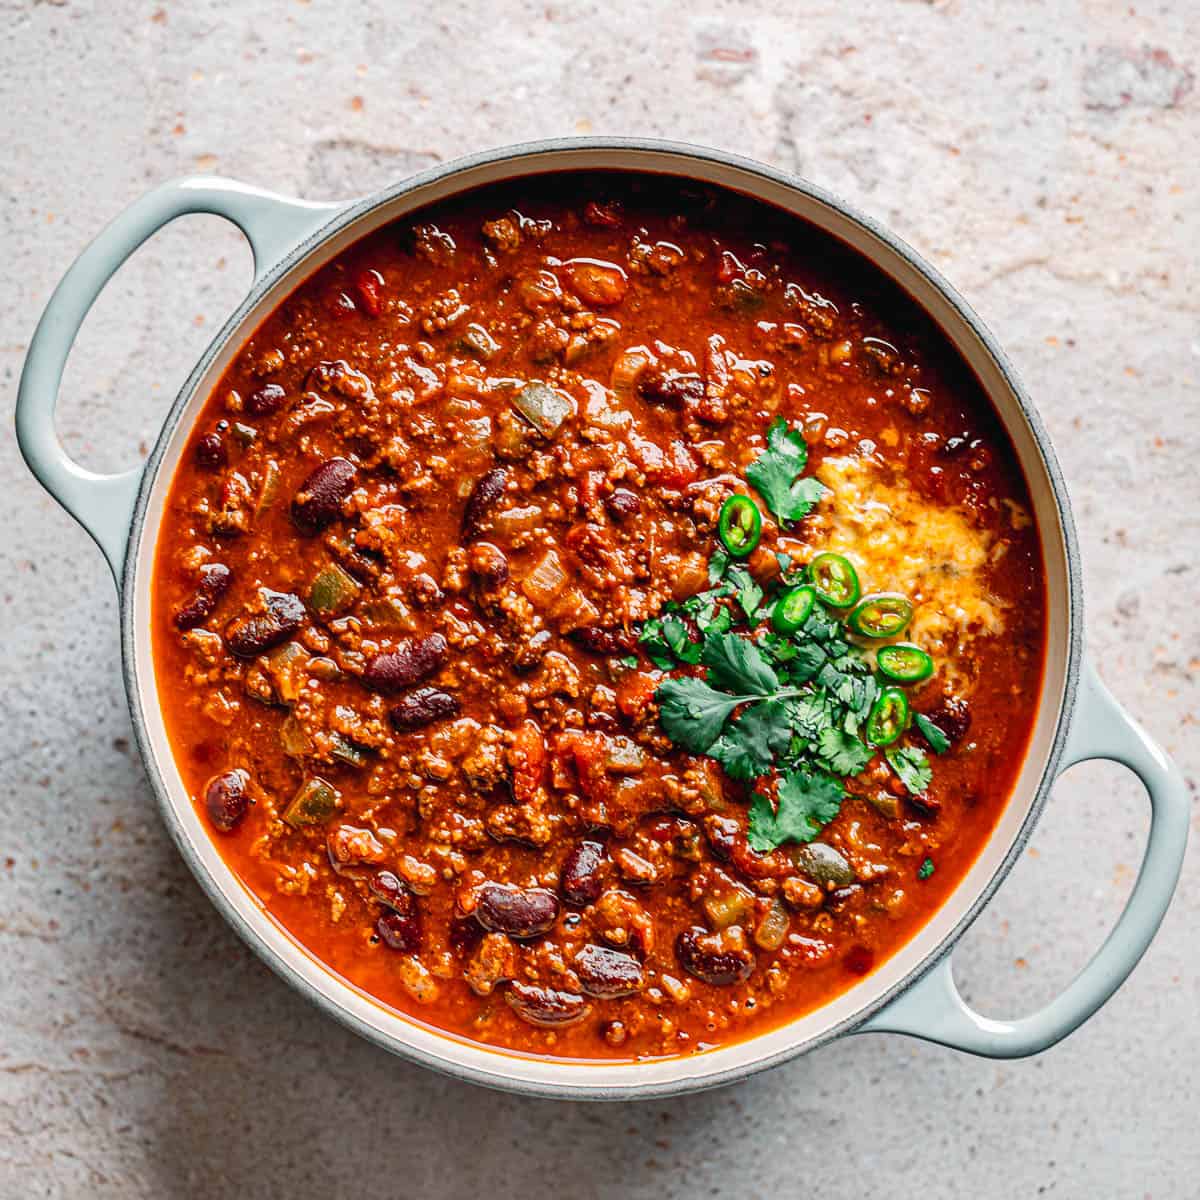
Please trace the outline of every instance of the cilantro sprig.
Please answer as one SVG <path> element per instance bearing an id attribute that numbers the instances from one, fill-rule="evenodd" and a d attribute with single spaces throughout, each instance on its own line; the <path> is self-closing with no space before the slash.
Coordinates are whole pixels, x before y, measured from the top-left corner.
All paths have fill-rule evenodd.
<path id="1" fill-rule="evenodd" d="M 800 478 L 807 464 L 808 454 L 807 443 L 799 431 L 790 427 L 783 418 L 777 418 L 768 429 L 766 449 L 746 471 L 746 479 L 759 493 L 775 517 L 782 522 L 800 521 L 829 489 L 814 477 Z"/>
<path id="2" fill-rule="evenodd" d="M 805 569 L 787 560 L 776 583 L 765 588 L 718 548 L 709 561 L 709 588 L 683 602 L 668 604 L 659 616 L 643 623 L 640 646 L 657 667 L 674 673 L 656 689 L 661 727 L 672 742 L 690 752 L 715 759 L 730 778 L 749 783 L 769 777 L 776 779 L 774 804 L 758 786 L 748 812 L 748 840 L 754 851 L 769 851 L 786 842 L 810 842 L 837 816 L 846 794 L 846 781 L 864 771 L 878 752 L 863 736 L 869 714 L 887 680 L 878 675 L 866 650 L 850 638 L 840 617 L 819 600 L 801 627 L 785 635 L 773 630 L 768 619 L 778 595 L 805 578 Z M 798 512 L 803 500 L 794 488 L 805 457 L 795 443 L 799 436 L 778 422 L 769 435 L 767 451 L 748 473 L 777 515 Z M 925 753 L 913 744 L 895 744 L 881 752 L 910 795 L 918 796 L 929 787 L 933 772 Z M 918 727 L 938 750 L 928 732 L 918 716 Z"/>

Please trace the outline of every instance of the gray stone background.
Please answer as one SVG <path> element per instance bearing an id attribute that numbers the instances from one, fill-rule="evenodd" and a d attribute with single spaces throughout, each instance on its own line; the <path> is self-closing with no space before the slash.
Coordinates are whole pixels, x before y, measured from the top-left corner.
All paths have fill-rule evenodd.
<path id="1" fill-rule="evenodd" d="M 662 135 L 735 149 L 805 175 L 843 194 L 907 238 L 958 284 L 1007 346 L 1046 418 L 1071 485 L 1086 563 L 1087 634 L 1106 680 L 1196 780 L 1200 605 L 1200 330 L 1196 275 L 1200 228 L 1200 23 L 1194 3 L 1017 2 L 580 3 L 465 0 L 449 5 L 343 0 L 0 0 L 0 426 L 0 1147 L 0 1197 L 643 1196 L 1193 1197 L 1200 1195 L 1197 852 L 1159 937 L 1127 987 L 1077 1036 L 1033 1061 L 995 1064 L 891 1036 L 847 1040 L 736 1088 L 668 1103 L 605 1108 L 526 1101 L 447 1081 L 387 1057 L 318 1015 L 258 963 L 211 910 L 161 829 L 131 738 L 120 679 L 114 590 L 96 549 L 27 475 L 11 437 L 11 409 L 28 338 L 53 285 L 99 227 L 145 189 L 172 176 L 211 170 L 313 198 L 349 198 L 461 152 L 532 137 L 588 132 Z M 213 218 L 187 218 L 159 236 L 118 275 L 90 317 L 68 369 L 58 421 L 64 441 L 84 464 L 110 470 L 145 455 L 171 396 L 249 280 L 249 253 L 237 234 Z M 1028 854 L 956 954 L 961 985 L 984 1012 L 1015 1015 L 1053 996 L 1101 940 L 1132 885 L 1147 824 L 1141 790 L 1115 766 L 1084 766 L 1063 779 Z"/>

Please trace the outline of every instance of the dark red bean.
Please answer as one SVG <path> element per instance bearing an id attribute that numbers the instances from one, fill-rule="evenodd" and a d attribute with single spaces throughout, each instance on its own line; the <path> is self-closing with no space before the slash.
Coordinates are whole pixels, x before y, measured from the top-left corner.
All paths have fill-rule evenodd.
<path id="1" fill-rule="evenodd" d="M 222 563 L 206 563 L 200 569 L 200 576 L 194 597 L 177 611 L 174 620 L 177 628 L 182 631 L 190 630 L 203 623 L 215 610 L 219 602 L 233 582 L 233 572 Z"/>
<path id="2" fill-rule="evenodd" d="M 459 701 L 453 695 L 431 687 L 424 687 L 416 690 L 403 697 L 389 712 L 390 723 L 399 733 L 418 729 L 437 721 L 456 717 L 460 711 Z"/>
<path id="3" fill-rule="evenodd" d="M 411 954 L 419 951 L 421 939 L 419 922 L 415 914 L 403 914 L 389 908 L 380 915 L 376 923 L 377 933 L 386 945 L 393 950 Z"/>
<path id="4" fill-rule="evenodd" d="M 611 517 L 615 520 L 620 521 L 637 514 L 641 509 L 641 500 L 637 494 L 627 489 L 617 488 L 604 501 L 606 509 Z"/>
<path id="5" fill-rule="evenodd" d="M 405 883 L 391 871 L 382 869 L 375 872 L 368 880 L 368 888 L 375 897 L 394 911 L 406 916 L 416 916 L 416 898 Z"/>
<path id="6" fill-rule="evenodd" d="M 234 620 L 225 628 L 225 642 L 232 653 L 243 658 L 253 658 L 290 639 L 305 621 L 306 611 L 303 602 L 293 594 L 276 592 L 265 588 L 260 591 L 265 611 L 252 613 Z"/>
<path id="7" fill-rule="evenodd" d="M 465 507 L 462 523 L 462 538 L 464 542 L 473 540 L 481 535 L 483 525 L 491 510 L 498 502 L 503 495 L 508 478 L 508 472 L 503 468 L 498 467 L 487 471 L 475 484 Z"/>
<path id="8" fill-rule="evenodd" d="M 601 999 L 611 999 L 634 994 L 642 989 L 644 982 L 642 966 L 633 956 L 609 947 L 592 944 L 584 946 L 576 956 L 573 965 L 585 993 Z"/>
<path id="9" fill-rule="evenodd" d="M 367 663 L 362 676 L 362 683 L 371 690 L 384 693 L 396 692 L 412 686 L 439 669 L 445 660 L 449 645 L 442 634 L 434 633 L 422 638 L 414 638 L 402 644 L 395 650 L 378 654 Z"/>
<path id="10" fill-rule="evenodd" d="M 471 546 L 468 555 L 468 568 L 473 576 L 486 588 L 493 589 L 501 586 L 509 579 L 509 564 L 506 556 L 499 548 L 488 542 L 480 541 Z"/>
<path id="11" fill-rule="evenodd" d="M 574 642 L 590 652 L 602 655 L 628 654 L 634 650 L 639 642 L 635 633 L 620 627 L 584 626 L 571 631 L 570 636 Z"/>
<path id="12" fill-rule="evenodd" d="M 383 276 L 376 270 L 364 270 L 358 276 L 355 285 L 355 293 L 359 305 L 368 315 L 375 317 L 380 314 L 382 307 L 382 292 L 384 285 Z"/>
<path id="13" fill-rule="evenodd" d="M 194 456 L 196 464 L 200 467 L 206 469 L 214 469 L 225 465 L 227 458 L 226 448 L 220 434 L 215 432 L 210 432 L 199 439 L 194 448 Z"/>
<path id="14" fill-rule="evenodd" d="M 286 399 L 286 392 L 280 385 L 273 383 L 267 383 L 258 388 L 247 397 L 244 407 L 246 413 L 255 418 L 267 417 L 278 411 L 283 405 Z"/>
<path id="15" fill-rule="evenodd" d="M 551 891 L 541 888 L 521 888 L 513 885 L 486 883 L 480 888 L 475 909 L 476 918 L 489 931 L 505 933 L 514 938 L 532 938 L 545 933 L 552 927 L 559 913 L 559 902 Z"/>
<path id="16" fill-rule="evenodd" d="M 675 407 L 681 406 L 689 401 L 698 401 L 704 398 L 705 392 L 704 380 L 698 375 L 669 372 L 644 375 L 639 384 L 639 394 L 649 402 Z"/>
<path id="17" fill-rule="evenodd" d="M 755 961 L 753 953 L 746 946 L 731 945 L 726 935 L 709 933 L 698 926 L 679 934 L 675 946 L 677 959 L 687 971 L 704 982 L 714 986 L 728 986 L 745 980 L 752 973 Z"/>
<path id="18" fill-rule="evenodd" d="M 560 873 L 559 887 L 564 900 L 572 904 L 582 906 L 594 903 L 599 897 L 603 888 L 602 869 L 605 859 L 605 848 L 602 842 L 591 840 L 584 840 L 577 843 L 567 855 Z"/>
<path id="19" fill-rule="evenodd" d="M 938 707 L 924 714 L 926 718 L 940 729 L 952 745 L 960 741 L 969 731 L 972 719 L 970 709 L 966 700 L 948 694 L 943 698 Z"/>
<path id="20" fill-rule="evenodd" d="M 210 821 L 217 830 L 226 833 L 233 831 L 240 823 L 248 810 L 250 799 L 246 789 L 250 778 L 247 771 L 237 769 L 224 772 L 212 778 L 205 787 L 205 807 Z"/>
<path id="21" fill-rule="evenodd" d="M 357 474 L 356 466 L 345 458 L 335 457 L 322 463 L 306 479 L 292 502 L 291 510 L 294 523 L 305 533 L 315 533 L 326 527 L 340 515 L 342 505 L 354 485 Z"/>
<path id="22" fill-rule="evenodd" d="M 530 1024 L 541 1027 L 561 1028 L 581 1022 L 590 1013 L 590 1006 L 582 995 L 514 982 L 509 985 L 505 993 L 506 1000 L 518 1017 Z"/>

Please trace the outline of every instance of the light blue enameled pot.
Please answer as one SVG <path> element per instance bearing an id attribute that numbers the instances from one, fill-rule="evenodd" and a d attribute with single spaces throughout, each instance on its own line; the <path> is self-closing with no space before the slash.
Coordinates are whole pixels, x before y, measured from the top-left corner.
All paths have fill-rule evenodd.
<path id="1" fill-rule="evenodd" d="M 1013 1058 L 1041 1052 L 1077 1028 L 1102 1006 L 1136 966 L 1164 915 L 1179 875 L 1189 821 L 1189 802 L 1178 770 L 1106 691 L 1084 656 L 1078 551 L 1065 486 L 1043 425 L 1001 350 L 970 308 L 928 264 L 890 233 L 817 187 L 754 162 L 704 148 L 633 139 L 579 139 L 522 145 L 465 158 L 423 173 L 349 205 L 306 203 L 219 178 L 194 178 L 164 185 L 135 202 L 84 251 L 55 290 L 33 338 L 22 377 L 17 408 L 17 437 L 32 472 L 100 545 L 120 589 L 124 672 L 135 734 L 165 820 L 180 851 L 217 908 L 256 952 L 282 977 L 339 1021 L 392 1052 L 462 1079 L 527 1094 L 596 1099 L 658 1097 L 711 1087 L 746 1077 L 847 1033 L 901 1032 L 992 1058 Z M 515 1055 L 456 1038 L 384 1008 L 328 971 L 267 916 L 222 861 L 193 808 L 173 760 L 157 702 L 149 616 L 153 554 L 165 496 L 189 430 L 211 389 L 252 331 L 297 284 L 350 243 L 415 208 L 496 180 L 577 168 L 659 172 L 726 186 L 795 213 L 854 247 L 911 294 L 935 319 L 979 377 L 1016 448 L 1033 496 L 1047 571 L 1048 656 L 1033 738 L 1012 799 L 977 862 L 943 907 L 903 949 L 843 996 L 786 1026 L 708 1053 L 648 1063 L 584 1063 Z M 54 409 L 64 364 L 82 321 L 109 277 L 152 233 L 187 213 L 213 213 L 236 223 L 253 247 L 254 285 L 186 380 L 146 465 L 112 477 L 86 471 L 68 459 L 54 432 Z M 1127 907 L 1097 955 L 1054 1001 L 1032 1015 L 1011 1021 L 983 1017 L 966 1005 L 953 980 L 951 950 L 1011 869 L 1031 834 L 1056 776 L 1073 764 L 1098 757 L 1123 763 L 1144 782 L 1153 813 L 1145 856 Z"/>

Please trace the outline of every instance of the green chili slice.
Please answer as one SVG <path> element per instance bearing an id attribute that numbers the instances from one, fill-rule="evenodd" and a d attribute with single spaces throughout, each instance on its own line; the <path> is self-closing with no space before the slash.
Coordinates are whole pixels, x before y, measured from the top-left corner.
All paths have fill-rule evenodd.
<path id="1" fill-rule="evenodd" d="M 932 675 L 934 667 L 931 657 L 922 649 L 910 643 L 899 643 L 883 647 L 877 652 L 877 665 L 880 673 L 890 680 L 904 684 L 909 684 L 923 681 Z"/>
<path id="2" fill-rule="evenodd" d="M 772 624 L 776 632 L 785 635 L 789 635 L 801 627 L 811 614 L 816 598 L 816 592 L 812 586 L 804 585 L 789 589 L 776 601 L 772 613 Z"/>
<path id="3" fill-rule="evenodd" d="M 855 604 L 861 593 L 861 586 L 855 569 L 848 559 L 840 554 L 825 552 L 814 557 L 809 565 L 809 574 L 817 597 L 830 606 L 837 608 L 845 608 Z"/>
<path id="4" fill-rule="evenodd" d="M 760 541 L 762 520 L 758 507 L 749 497 L 742 494 L 734 494 L 727 499 L 720 510 L 718 528 L 720 540 L 729 554 L 736 559 L 747 558 L 754 550 Z"/>
<path id="5" fill-rule="evenodd" d="M 881 691 L 871 708 L 866 727 L 867 741 L 874 747 L 886 747 L 899 739 L 907 728 L 910 712 L 908 700 L 904 692 L 895 687 L 887 687 Z"/>
<path id="6" fill-rule="evenodd" d="M 913 606 L 907 598 L 897 593 L 875 593 L 862 599 L 853 610 L 847 620 L 852 631 L 862 636 L 876 639 L 896 636 L 906 628 L 913 615 Z"/>

